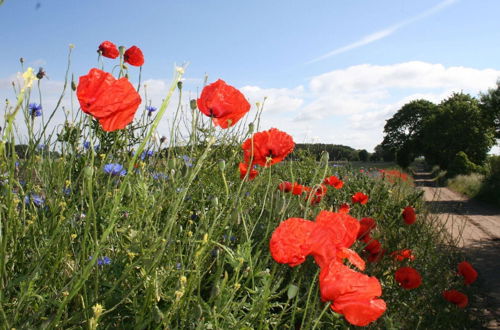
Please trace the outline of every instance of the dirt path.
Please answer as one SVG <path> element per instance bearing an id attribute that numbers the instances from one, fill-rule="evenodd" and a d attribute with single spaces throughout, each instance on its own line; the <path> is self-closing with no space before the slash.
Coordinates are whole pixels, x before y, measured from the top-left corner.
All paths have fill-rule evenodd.
<path id="1" fill-rule="evenodd" d="M 487 329 L 500 329 L 500 210 L 469 199 L 446 188 L 436 186 L 430 173 L 419 172 L 414 175 L 416 184 L 424 190 L 424 199 L 430 211 L 438 217 L 454 243 L 465 251 L 467 258 L 479 273 L 478 284 L 484 294 L 474 298 L 470 308 L 475 308 L 479 317 L 487 319 Z"/>

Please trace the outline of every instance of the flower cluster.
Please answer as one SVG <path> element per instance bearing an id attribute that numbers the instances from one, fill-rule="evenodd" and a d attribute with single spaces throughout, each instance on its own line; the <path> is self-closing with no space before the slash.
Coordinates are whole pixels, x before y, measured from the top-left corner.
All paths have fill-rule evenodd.
<path id="1" fill-rule="evenodd" d="M 136 46 L 129 47 L 124 53 L 124 62 L 129 64 L 133 66 L 142 66 L 144 63 L 144 57 L 141 49 Z M 105 57 L 113 59 L 117 58 L 120 54 L 119 50 L 115 44 L 109 41 L 103 41 L 99 46 L 97 52 L 101 55 Z"/>
<path id="2" fill-rule="evenodd" d="M 286 133 L 272 127 L 270 130 L 255 133 L 252 137 L 243 142 L 242 147 L 244 155 L 244 162 L 240 163 L 239 167 L 240 171 L 240 176 L 243 178 L 248 177 L 250 181 L 257 176 L 259 172 L 255 169 L 255 165 L 259 165 L 264 167 L 268 167 L 282 161 L 293 151 L 295 144 L 292 137 Z M 249 174 L 248 172 L 248 168 L 252 168 Z"/>
<path id="3" fill-rule="evenodd" d="M 103 130 L 110 132 L 115 130 L 122 129 L 132 122 L 136 112 L 142 100 L 139 94 L 126 77 L 117 79 L 111 74 L 96 68 L 92 68 L 88 74 L 80 77 L 78 86 L 76 90 L 80 106 L 83 112 L 91 115 L 98 120 Z M 137 46 L 132 46 L 124 52 L 124 61 L 135 66 L 142 66 L 144 62 L 144 58 L 141 50 Z M 114 59 L 120 54 L 115 44 L 109 41 L 105 41 L 99 45 L 98 51 L 102 56 Z"/>
<path id="4" fill-rule="evenodd" d="M 465 308 L 468 304 L 468 296 L 461 292 L 452 288 L 451 290 L 447 290 L 443 291 L 442 296 L 443 294 L 444 299 L 454 304 L 460 308 Z M 458 273 L 463 277 L 465 285 L 469 285 L 473 283 L 477 280 L 478 274 L 477 272 L 470 263 L 466 261 L 463 261 L 458 264 Z"/>
<path id="5" fill-rule="evenodd" d="M 322 301 L 332 301 L 331 307 L 333 311 L 343 314 L 349 323 L 359 326 L 364 326 L 378 319 L 386 311 L 386 303 L 380 297 L 382 293 L 380 282 L 375 277 L 371 277 L 356 271 L 343 264 L 343 260 L 346 259 L 360 270 L 364 270 L 366 264 L 357 253 L 349 248 L 355 241 L 360 227 L 359 221 L 346 213 L 321 211 L 314 222 L 299 218 L 291 218 L 283 221 L 273 233 L 270 242 L 270 248 L 271 254 L 275 261 L 293 266 L 303 263 L 308 255 L 312 256 L 321 269 L 319 281 Z"/>
<path id="6" fill-rule="evenodd" d="M 408 175 L 405 173 L 401 172 L 397 170 L 386 170 L 381 169 L 379 172 L 383 180 L 385 180 L 389 182 L 390 183 L 396 183 L 399 181 L 407 182 L 408 180 Z"/>

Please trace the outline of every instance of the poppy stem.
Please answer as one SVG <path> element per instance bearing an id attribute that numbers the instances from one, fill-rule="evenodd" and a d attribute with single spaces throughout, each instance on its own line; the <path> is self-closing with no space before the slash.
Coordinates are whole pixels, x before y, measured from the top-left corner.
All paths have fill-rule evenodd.
<path id="1" fill-rule="evenodd" d="M 142 66 L 140 66 L 139 69 L 139 79 L 137 87 L 137 92 L 139 93 L 141 83 L 142 71 Z"/>

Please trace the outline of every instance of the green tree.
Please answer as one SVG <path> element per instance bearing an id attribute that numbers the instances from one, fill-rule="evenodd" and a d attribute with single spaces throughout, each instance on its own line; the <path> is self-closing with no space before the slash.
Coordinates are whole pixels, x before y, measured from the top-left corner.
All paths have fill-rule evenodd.
<path id="1" fill-rule="evenodd" d="M 469 174 L 478 170 L 478 166 L 470 161 L 466 153 L 460 150 L 455 156 L 455 157 L 448 167 L 448 171 L 447 176 L 452 177 L 462 174 Z"/>
<path id="2" fill-rule="evenodd" d="M 360 161 L 364 162 L 368 161 L 369 155 L 368 151 L 364 149 L 363 150 L 359 150 L 358 152 L 358 156 Z"/>
<path id="3" fill-rule="evenodd" d="M 463 151 L 468 157 L 470 161 L 478 165 L 482 165 L 486 159 L 488 152 L 495 142 L 494 133 L 494 128 L 484 115 L 476 99 L 467 94 L 459 93 L 454 93 L 451 97 L 441 102 L 438 107 L 438 111 L 426 122 L 423 128 L 422 150 L 427 160 L 438 165 L 446 170 L 458 152 Z"/>
<path id="4" fill-rule="evenodd" d="M 387 121 L 384 130 L 385 135 L 382 144 L 382 149 L 386 152 L 394 154 L 399 165 L 403 167 L 407 167 L 414 157 L 421 155 L 424 148 L 422 143 L 424 128 L 429 120 L 437 111 L 437 107 L 433 102 L 421 99 L 412 101 L 404 105 L 401 109 L 397 111 L 395 115 Z"/>
<path id="5" fill-rule="evenodd" d="M 495 137 L 500 140 L 500 79 L 497 82 L 497 87 L 494 89 L 490 89 L 485 93 L 480 95 L 480 106 L 484 116 L 486 120 L 490 122 L 494 126 L 495 130 Z"/>

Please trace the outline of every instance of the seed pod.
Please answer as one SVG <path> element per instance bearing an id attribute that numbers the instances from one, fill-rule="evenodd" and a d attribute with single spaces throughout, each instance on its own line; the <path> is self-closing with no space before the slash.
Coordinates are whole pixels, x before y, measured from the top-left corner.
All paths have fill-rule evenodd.
<path id="1" fill-rule="evenodd" d="M 190 106 L 191 110 L 193 110 L 197 109 L 197 103 L 196 99 L 192 99 L 191 101 L 190 99 Z"/>
<path id="2" fill-rule="evenodd" d="M 225 164 L 226 166 L 225 161 L 226 160 L 219 160 L 218 165 L 220 170 L 223 171 L 225 170 Z"/>

